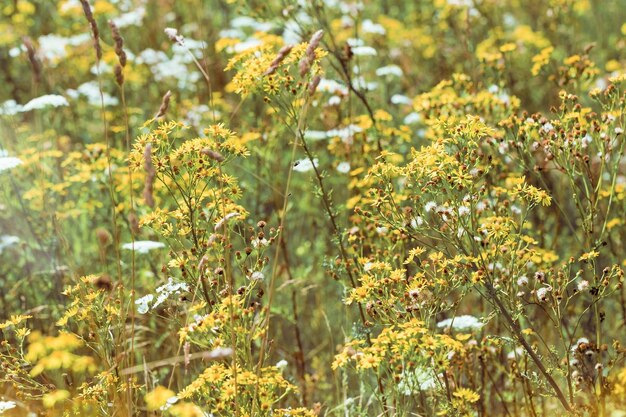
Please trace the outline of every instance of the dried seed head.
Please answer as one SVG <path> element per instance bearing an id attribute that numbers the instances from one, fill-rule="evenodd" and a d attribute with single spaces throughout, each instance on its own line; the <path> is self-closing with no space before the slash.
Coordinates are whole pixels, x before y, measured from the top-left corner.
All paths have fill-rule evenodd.
<path id="1" fill-rule="evenodd" d="M 276 58 L 272 61 L 269 68 L 265 71 L 263 75 L 270 75 L 274 73 L 277 69 L 279 65 L 291 51 L 293 47 L 293 45 L 289 45 L 282 47 Z"/>
<path id="2" fill-rule="evenodd" d="M 170 40 L 179 44 L 184 47 L 184 38 L 183 36 L 178 34 L 178 30 L 174 28 L 169 27 L 165 29 L 164 30 L 165 34 L 167 35 Z"/>
<path id="3" fill-rule="evenodd" d="M 90 6 L 88 0 L 80 0 L 86 18 L 89 23 L 91 28 L 94 41 L 94 48 L 96 52 L 96 56 L 98 61 L 102 59 L 102 51 L 101 46 L 99 40 L 99 30 L 97 24 L 95 20 Z"/>
<path id="4" fill-rule="evenodd" d="M 170 99 L 171 95 L 171 91 L 169 90 L 168 90 L 162 99 L 161 105 L 155 117 L 155 119 L 159 118 L 165 115 L 169 106 Z"/>
<path id="5" fill-rule="evenodd" d="M 114 71 L 115 73 L 116 83 L 120 86 L 122 86 L 124 84 L 124 80 L 123 69 L 121 65 L 117 64 L 115 67 Z"/>
<path id="6" fill-rule="evenodd" d="M 156 173 L 155 169 L 152 163 L 151 155 L 152 147 L 150 143 L 148 143 L 144 151 L 144 168 L 146 172 L 146 177 L 144 185 L 143 196 L 146 204 L 150 207 L 154 207 L 154 199 L 153 194 L 154 180 Z"/>
<path id="7" fill-rule="evenodd" d="M 102 228 L 98 228 L 95 232 L 98 243 L 100 247 L 104 247 L 108 246 L 111 242 L 112 241 L 112 237 L 111 235 L 106 229 Z"/>
<path id="8" fill-rule="evenodd" d="M 135 213 L 131 212 L 132 213 L 129 213 L 127 218 L 131 231 L 132 234 L 137 235 L 139 232 L 139 222 L 137 217 Z"/>
<path id="9" fill-rule="evenodd" d="M 106 274 L 99 276 L 93 283 L 98 289 L 102 289 L 106 291 L 110 291 L 113 289 L 113 285 L 110 276 Z"/>
<path id="10" fill-rule="evenodd" d="M 210 158 L 219 162 L 223 162 L 225 158 L 222 154 L 216 151 L 212 150 L 208 148 L 205 148 L 201 150 L 202 154 L 206 155 Z"/>
<path id="11" fill-rule="evenodd" d="M 321 80 L 321 76 L 317 75 L 309 82 L 307 89 L 309 94 L 312 95 L 314 94 Z"/>
<path id="12" fill-rule="evenodd" d="M 314 33 L 310 40 L 306 50 L 305 55 L 300 62 L 299 67 L 300 76 L 304 76 L 310 69 L 315 59 L 315 50 L 319 44 L 322 38 L 323 34 L 323 30 L 319 30 Z"/>
<path id="13" fill-rule="evenodd" d="M 118 57 L 119 63 L 121 67 L 125 67 L 127 61 L 127 57 L 123 49 L 123 39 L 116 24 L 110 19 L 108 22 L 110 28 L 112 32 L 112 36 L 115 43 L 115 52 Z"/>
<path id="14" fill-rule="evenodd" d="M 23 43 L 27 51 L 28 58 L 31 65 L 36 82 L 40 82 L 41 78 L 41 65 L 39 61 L 36 57 L 36 52 L 31 40 L 27 35 L 23 39 Z"/>

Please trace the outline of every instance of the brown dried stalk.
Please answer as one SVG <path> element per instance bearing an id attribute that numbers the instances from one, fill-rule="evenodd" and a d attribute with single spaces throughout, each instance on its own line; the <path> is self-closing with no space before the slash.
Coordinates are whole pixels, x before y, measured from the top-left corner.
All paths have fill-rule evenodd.
<path id="1" fill-rule="evenodd" d="M 273 74 L 278 68 L 280 64 L 291 51 L 293 47 L 293 45 L 287 45 L 280 49 L 280 50 L 277 56 L 271 63 L 269 68 L 262 74 L 266 76 Z"/>
<path id="2" fill-rule="evenodd" d="M 300 75 L 303 76 L 309 71 L 315 59 L 315 49 L 318 47 L 324 33 L 323 29 L 318 31 L 314 33 L 310 40 L 306 50 L 305 55 L 300 62 L 299 67 Z"/>
<path id="3" fill-rule="evenodd" d="M 80 0 L 87 20 L 89 23 L 91 28 L 94 41 L 94 48 L 96 52 L 96 56 L 98 61 L 102 59 L 102 51 L 99 39 L 99 30 L 91 9 L 91 7 L 88 0 Z"/>
<path id="4" fill-rule="evenodd" d="M 144 153 L 144 168 L 146 172 L 146 176 L 143 193 L 143 197 L 147 206 L 154 207 L 154 199 L 153 194 L 154 180 L 156 172 L 152 163 L 151 156 L 152 147 L 151 144 L 147 144 Z"/>
<path id="5" fill-rule="evenodd" d="M 23 43 L 26 48 L 29 61 L 31 65 L 36 82 L 39 83 L 41 79 L 42 69 L 41 64 L 36 56 L 36 51 L 33 45 L 31 39 L 27 36 L 23 36 Z"/>
<path id="6" fill-rule="evenodd" d="M 165 115 L 169 106 L 170 99 L 171 95 L 171 91 L 169 90 L 168 90 L 162 99 L 161 105 L 155 117 L 155 119 L 157 119 Z"/>

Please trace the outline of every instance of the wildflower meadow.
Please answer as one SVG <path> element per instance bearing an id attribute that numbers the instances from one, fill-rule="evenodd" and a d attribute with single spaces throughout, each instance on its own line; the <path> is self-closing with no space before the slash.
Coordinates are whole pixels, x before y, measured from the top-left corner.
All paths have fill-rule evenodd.
<path id="1" fill-rule="evenodd" d="M 547 416 L 626 417 L 626 139 L 626 0 L 2 0 L 0 6 L 0 416 L 292 417 Z"/>

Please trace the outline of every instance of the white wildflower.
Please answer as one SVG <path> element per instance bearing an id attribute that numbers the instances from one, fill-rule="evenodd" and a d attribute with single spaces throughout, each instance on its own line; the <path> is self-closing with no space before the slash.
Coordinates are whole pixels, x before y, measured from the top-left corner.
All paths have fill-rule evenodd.
<path id="1" fill-rule="evenodd" d="M 16 403 L 13 401 L 0 401 L 0 414 L 2 414 L 6 411 L 12 409 L 16 407 Z"/>
<path id="2" fill-rule="evenodd" d="M 447 328 L 451 327 L 455 330 L 478 330 L 484 326 L 485 324 L 475 317 L 470 315 L 463 315 L 441 321 L 437 323 L 437 328 Z"/>
<path id="3" fill-rule="evenodd" d="M 402 372 L 400 379 L 397 386 L 398 391 L 407 396 L 415 395 L 421 391 L 428 391 L 434 389 L 436 386 L 436 380 L 430 371 L 424 368 L 418 368 L 412 372 L 406 370 Z"/>
<path id="4" fill-rule="evenodd" d="M 269 246 L 269 242 L 266 238 L 260 239 L 256 238 L 251 241 L 253 247 L 256 248 Z"/>
<path id="5" fill-rule="evenodd" d="M 144 6 L 138 6 L 133 10 L 129 12 L 123 14 L 111 20 L 116 24 L 118 28 L 122 28 L 130 26 L 140 26 L 146 13 L 146 10 Z"/>
<path id="6" fill-rule="evenodd" d="M 98 83 L 95 80 L 81 84 L 76 90 L 72 89 L 67 90 L 67 95 L 74 99 L 78 99 L 80 96 L 84 96 L 89 104 L 95 106 L 99 106 L 103 103 L 106 106 L 114 106 L 118 104 L 119 100 L 105 92 L 101 93 Z"/>
<path id="7" fill-rule="evenodd" d="M 402 69 L 399 66 L 395 65 L 389 65 L 387 66 L 378 68 L 375 72 L 377 76 L 381 77 L 384 76 L 391 75 L 399 77 L 402 77 L 403 73 Z"/>
<path id="8" fill-rule="evenodd" d="M 346 161 L 339 163 L 336 168 L 337 171 L 344 174 L 350 172 L 351 167 L 349 162 L 344 162 Z"/>
<path id="9" fill-rule="evenodd" d="M 330 106 L 336 106 L 340 104 L 341 102 L 341 97 L 336 95 L 334 95 L 330 97 L 327 103 Z"/>
<path id="10" fill-rule="evenodd" d="M 469 208 L 465 206 L 460 206 L 458 209 L 458 215 L 460 216 L 464 216 L 470 214 L 470 208 Z"/>
<path id="11" fill-rule="evenodd" d="M 351 124 L 343 128 L 332 129 L 326 132 L 327 137 L 330 138 L 338 137 L 344 140 L 351 137 L 356 133 L 359 133 L 363 131 L 363 128 L 357 125 Z"/>
<path id="12" fill-rule="evenodd" d="M 376 228 L 376 232 L 380 235 L 386 235 L 388 231 L 388 228 L 383 226 L 384 227 L 378 227 Z"/>
<path id="13" fill-rule="evenodd" d="M 589 344 L 589 339 L 585 337 L 580 337 L 574 345 L 572 345 L 572 349 L 571 347 L 572 352 L 578 349 L 578 347 L 582 344 Z"/>
<path id="14" fill-rule="evenodd" d="M 348 89 L 345 85 L 340 82 L 333 80 L 322 78 L 319 83 L 316 91 L 327 92 L 333 94 L 341 95 L 343 96 L 348 95 Z"/>
<path id="15" fill-rule="evenodd" d="M 517 285 L 520 286 L 524 286 L 528 285 L 529 281 L 529 280 L 525 275 L 521 275 L 523 276 L 518 277 L 517 281 Z"/>
<path id="16" fill-rule="evenodd" d="M 437 203 L 433 201 L 430 201 L 426 203 L 424 207 L 425 212 L 429 212 L 437 208 Z"/>
<path id="17" fill-rule="evenodd" d="M 554 127 L 551 123 L 547 123 L 543 125 L 541 129 L 545 132 L 547 133 L 554 129 Z"/>
<path id="18" fill-rule="evenodd" d="M 172 277 L 169 277 L 167 283 L 157 288 L 156 291 L 158 294 L 157 299 L 151 308 L 154 309 L 160 305 L 172 295 L 179 294 L 184 291 L 186 292 L 190 290 L 187 284 L 182 282 L 175 282 Z"/>
<path id="19" fill-rule="evenodd" d="M 137 312 L 140 314 L 144 314 L 148 312 L 150 308 L 148 303 L 151 303 L 154 298 L 153 294 L 149 294 L 136 300 L 135 303 L 137 306 Z"/>
<path id="20" fill-rule="evenodd" d="M 582 292 L 589 288 L 589 282 L 586 280 L 582 280 L 582 281 L 578 283 L 577 287 L 578 291 Z"/>
<path id="21" fill-rule="evenodd" d="M 166 400 L 166 403 L 162 406 L 160 408 L 161 411 L 164 411 L 168 409 L 180 399 L 176 396 L 172 396 Z"/>
<path id="22" fill-rule="evenodd" d="M 507 354 L 507 359 L 511 360 L 515 360 L 517 358 L 521 356 L 525 353 L 524 349 L 521 347 L 517 347 L 516 349 L 512 351 Z"/>
<path id="23" fill-rule="evenodd" d="M 50 62 L 53 66 L 67 55 L 68 46 L 77 46 L 90 40 L 92 34 L 88 33 L 84 33 L 67 38 L 54 34 L 50 34 L 42 36 L 37 39 L 39 46 L 37 53 L 41 58 Z"/>
<path id="24" fill-rule="evenodd" d="M 183 36 L 178 34 L 178 30 L 174 28 L 169 27 L 164 29 L 164 33 L 167 35 L 170 40 L 176 42 L 180 43 L 184 42 L 184 40 Z"/>
<path id="25" fill-rule="evenodd" d="M 145 254 L 154 249 L 164 248 L 165 244 L 160 242 L 143 240 L 145 241 L 138 241 L 127 243 L 122 245 L 122 249 L 130 250 L 134 250 L 138 253 Z"/>
<path id="26" fill-rule="evenodd" d="M 259 46 L 263 44 L 263 42 L 257 38 L 251 37 L 244 41 L 237 44 L 233 46 L 232 51 L 235 53 L 240 53 L 245 51 Z"/>
<path id="27" fill-rule="evenodd" d="M 354 56 L 375 56 L 377 55 L 377 51 L 373 47 L 367 46 L 356 46 L 358 47 L 353 47 L 351 50 Z"/>
<path id="28" fill-rule="evenodd" d="M 265 277 L 263 273 L 259 271 L 256 271 L 251 274 L 250 279 L 252 281 L 262 281 Z"/>
<path id="29" fill-rule="evenodd" d="M 288 366 L 288 362 L 286 360 L 282 359 L 274 366 L 280 370 L 284 370 Z"/>
<path id="30" fill-rule="evenodd" d="M 0 173 L 4 171 L 12 169 L 24 163 L 22 160 L 16 157 L 5 156 L 1 156 L 0 159 Z"/>
<path id="31" fill-rule="evenodd" d="M 294 165 L 293 170 L 297 172 L 307 172 L 318 166 L 318 159 L 316 158 L 315 157 L 311 163 L 311 160 L 307 158 L 302 160 L 296 161 Z"/>
<path id="32" fill-rule="evenodd" d="M 374 23 L 373 21 L 369 19 L 364 19 L 366 20 L 363 20 L 361 28 L 364 33 L 370 33 L 374 34 L 385 35 L 386 31 L 384 27 L 378 23 Z"/>
<path id="33" fill-rule="evenodd" d="M 408 125 L 409 124 L 415 124 L 419 123 L 422 119 L 421 115 L 419 113 L 415 112 L 411 112 L 404 118 L 403 123 Z"/>
<path id="34" fill-rule="evenodd" d="M 552 290 L 551 289 L 550 287 L 540 287 L 536 292 L 537 299 L 541 302 L 545 302 L 546 301 L 548 296 L 548 292 Z"/>
<path id="35" fill-rule="evenodd" d="M 390 100 L 392 104 L 397 104 L 412 105 L 413 101 L 408 97 L 404 95 L 398 94 L 394 94 L 391 98 Z"/>
<path id="36" fill-rule="evenodd" d="M 53 95 L 46 95 L 35 98 L 26 103 L 23 108 L 23 112 L 25 112 L 37 109 L 42 109 L 48 107 L 70 106 L 66 98 L 60 95 Z"/>
<path id="37" fill-rule="evenodd" d="M 379 83 L 375 82 L 368 82 L 361 76 L 358 77 L 354 79 L 353 80 L 353 84 L 357 89 L 362 90 L 369 90 L 369 91 L 377 89 Z"/>
<path id="38" fill-rule="evenodd" d="M 23 106 L 19 104 L 14 100 L 11 99 L 6 101 L 0 105 L 0 115 L 5 115 L 10 116 L 14 115 L 23 111 Z"/>
<path id="39" fill-rule="evenodd" d="M 361 47 L 359 46 L 364 46 L 365 44 L 364 40 L 359 38 L 348 38 L 346 41 L 347 44 L 352 48 Z M 357 73 L 359 72 L 358 69 L 354 71 Z"/>
<path id="40" fill-rule="evenodd" d="M 231 20 L 230 25 L 234 28 L 238 29 L 243 28 L 250 28 L 257 32 L 268 32 L 273 29 L 274 25 L 270 22 L 261 22 L 247 16 L 241 16 L 235 18 Z"/>
<path id="41" fill-rule="evenodd" d="M 10 235 L 3 235 L 1 236 L 0 237 L 0 253 L 2 253 L 5 248 L 12 246 L 18 243 L 19 243 L 20 239 L 19 237 Z"/>
<path id="42" fill-rule="evenodd" d="M 312 140 L 322 140 L 327 138 L 327 132 L 325 131 L 311 130 L 305 130 L 304 135 L 305 139 Z"/>
<path id="43" fill-rule="evenodd" d="M 420 226 L 422 226 L 424 222 L 423 218 L 421 216 L 417 216 L 412 219 L 410 223 L 411 227 L 415 228 L 416 229 Z"/>

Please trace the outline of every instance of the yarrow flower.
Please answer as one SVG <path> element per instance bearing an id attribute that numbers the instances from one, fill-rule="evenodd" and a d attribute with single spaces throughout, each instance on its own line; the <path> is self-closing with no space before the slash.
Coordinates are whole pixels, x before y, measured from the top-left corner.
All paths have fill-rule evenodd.
<path id="1" fill-rule="evenodd" d="M 138 253 L 145 254 L 154 249 L 164 248 L 166 244 L 159 242 L 153 241 L 149 241 L 138 241 L 127 243 L 122 245 L 122 249 L 130 250 L 134 250 Z"/>
<path id="2" fill-rule="evenodd" d="M 377 51 L 373 47 L 367 46 L 356 46 L 351 49 L 353 55 L 358 56 L 375 56 L 377 55 Z"/>
<path id="3" fill-rule="evenodd" d="M 14 115 L 23 111 L 23 106 L 19 104 L 14 100 L 11 99 L 4 102 L 0 105 L 0 115 L 5 115 L 10 116 Z"/>
<path id="4" fill-rule="evenodd" d="M 2 155 L 4 156 L 0 156 L 0 172 L 6 171 L 16 167 L 22 164 L 23 162 L 22 160 L 16 157 L 12 157 L 6 156 Z"/>
<path id="5" fill-rule="evenodd" d="M 19 237 L 15 236 L 7 235 L 4 235 L 0 236 L 0 253 L 2 253 L 4 249 L 18 243 L 20 241 Z"/>
<path id="6" fill-rule="evenodd" d="M 136 300 L 135 303 L 137 306 L 137 312 L 140 314 L 145 314 L 150 308 L 149 303 L 153 302 L 154 296 L 151 294 L 149 294 Z"/>
<path id="7" fill-rule="evenodd" d="M 403 371 L 400 376 L 400 380 L 397 385 L 398 391 L 407 396 L 413 395 L 418 393 L 421 391 L 428 391 L 434 389 L 436 386 L 436 380 L 432 374 L 426 368 L 418 368 L 413 371 Z"/>
<path id="8" fill-rule="evenodd" d="M 155 298 L 153 294 L 149 294 L 138 299 L 135 302 L 139 314 L 146 314 L 150 309 L 154 309 L 161 304 L 172 295 L 179 294 L 184 291 L 185 292 L 189 291 L 189 288 L 187 284 L 182 282 L 175 282 L 172 277 L 169 277 L 167 283 L 161 286 L 156 289 L 157 295 L 156 301 L 151 305 L 150 305 Z"/>
<path id="9" fill-rule="evenodd" d="M 0 401 L 0 414 L 2 414 L 6 411 L 12 409 L 16 407 L 16 403 L 13 401 Z"/>
<path id="10" fill-rule="evenodd" d="M 293 169 L 294 171 L 299 172 L 306 172 L 311 170 L 318 165 L 318 159 L 314 158 L 312 163 L 310 159 L 306 159 L 300 160 L 295 162 Z"/>
<path id="11" fill-rule="evenodd" d="M 401 94 L 394 94 L 391 98 L 390 100 L 392 104 L 399 104 L 412 105 L 413 101 L 413 100 L 406 96 Z M 405 119 L 405 123 L 408 124 L 406 121 L 406 117 Z M 418 115 L 418 117 L 420 116 L 416 113 L 413 113 Z"/>
<path id="12" fill-rule="evenodd" d="M 341 173 L 346 173 L 350 172 L 351 167 L 349 162 L 342 162 L 337 165 L 336 170 Z"/>
<path id="13" fill-rule="evenodd" d="M 379 68 L 375 71 L 376 75 L 380 77 L 384 76 L 391 75 L 399 77 L 402 77 L 403 73 L 402 69 L 399 66 L 395 65 L 390 65 L 383 67 Z"/>
<path id="14" fill-rule="evenodd" d="M 25 112 L 37 109 L 42 109 L 47 107 L 51 107 L 70 106 L 66 98 L 60 95 L 44 95 L 31 100 L 23 106 L 22 111 Z"/>
<path id="15" fill-rule="evenodd" d="M 365 19 L 362 23 L 361 28 L 363 32 L 368 33 L 383 35 L 385 35 L 386 31 L 384 27 L 378 23 L 374 23 L 373 21 L 369 19 Z"/>
<path id="16" fill-rule="evenodd" d="M 470 315 L 463 315 L 441 321 L 437 323 L 437 328 L 447 328 L 451 327 L 455 330 L 478 330 L 484 326 L 485 324 L 475 317 Z"/>

